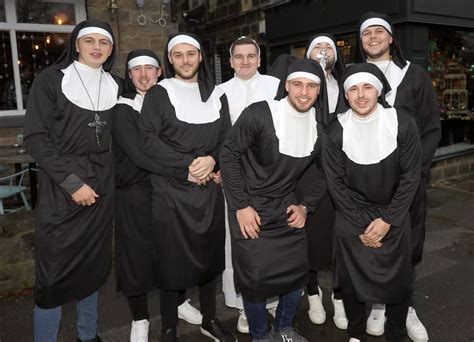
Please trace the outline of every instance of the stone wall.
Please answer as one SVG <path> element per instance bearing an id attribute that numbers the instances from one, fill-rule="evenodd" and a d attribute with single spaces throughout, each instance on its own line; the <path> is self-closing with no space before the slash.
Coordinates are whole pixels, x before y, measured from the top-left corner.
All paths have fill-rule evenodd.
<path id="1" fill-rule="evenodd" d="M 87 14 L 89 19 L 98 19 L 107 21 L 112 25 L 117 43 L 118 51 L 113 72 L 122 77 L 124 73 L 124 67 L 127 54 L 132 50 L 140 48 L 148 48 L 154 50 L 162 59 L 162 54 L 168 35 L 168 27 L 163 27 L 158 24 L 153 22 L 161 17 L 162 9 L 162 0 L 145 0 L 145 6 L 143 9 L 143 13 L 147 19 L 145 25 L 138 25 L 137 18 L 141 13 L 136 4 L 136 0 L 116 0 L 120 10 L 117 13 L 111 14 L 106 7 L 107 1 L 101 0 L 87 0 Z M 170 15 L 170 4 L 164 6 L 164 18 L 168 25 L 171 24 Z"/>
<path id="2" fill-rule="evenodd" d="M 474 153 L 465 155 L 454 157 L 434 162 L 431 167 L 431 176 L 430 180 L 433 183 L 439 180 L 474 173 Z"/>

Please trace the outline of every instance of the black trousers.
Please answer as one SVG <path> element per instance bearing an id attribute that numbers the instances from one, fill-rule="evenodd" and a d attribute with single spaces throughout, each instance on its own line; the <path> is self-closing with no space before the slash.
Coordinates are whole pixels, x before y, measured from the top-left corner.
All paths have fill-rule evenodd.
<path id="1" fill-rule="evenodd" d="M 359 339 L 361 341 L 367 341 L 366 325 L 367 319 L 366 306 L 364 302 L 359 302 L 354 294 L 349 294 L 343 293 L 344 306 L 349 323 L 347 329 L 349 336 Z M 387 320 L 385 326 L 385 341 L 402 342 L 408 341 L 406 329 L 406 318 L 409 304 L 409 300 L 408 298 L 401 303 L 389 305 L 386 305 L 386 312 Z"/>
<path id="2" fill-rule="evenodd" d="M 128 298 L 128 302 L 131 313 L 134 321 L 137 321 L 145 319 L 149 319 L 148 305 L 147 300 L 147 293 L 136 296 L 129 296 Z"/>
<path id="3" fill-rule="evenodd" d="M 163 331 L 172 328 L 176 328 L 178 321 L 178 315 L 177 308 L 184 300 L 185 290 L 168 290 L 160 289 L 160 310 L 162 318 L 162 327 Z M 199 293 L 200 309 L 203 316 L 203 322 L 208 322 L 215 319 L 216 309 L 216 279 L 215 279 L 207 283 L 199 286 Z"/>
<path id="4" fill-rule="evenodd" d="M 309 278 L 308 282 L 307 289 L 309 295 L 314 295 L 319 293 L 318 290 L 319 283 L 318 278 L 318 272 L 314 270 L 310 270 L 309 273 Z M 342 299 L 342 294 L 340 288 L 333 288 L 334 298 L 339 300 Z"/>

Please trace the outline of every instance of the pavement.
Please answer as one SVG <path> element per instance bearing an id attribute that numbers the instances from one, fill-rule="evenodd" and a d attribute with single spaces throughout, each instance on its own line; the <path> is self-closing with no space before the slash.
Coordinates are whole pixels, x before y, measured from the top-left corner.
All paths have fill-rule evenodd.
<path id="1" fill-rule="evenodd" d="M 423 261 L 417 268 L 417 298 L 416 309 L 419 317 L 428 330 L 431 342 L 474 342 L 474 255 L 474 172 L 466 176 L 439 181 L 428 190 L 428 208 L 427 231 Z M 32 315 L 33 303 L 31 290 L 27 289 L 13 294 L 0 294 L 0 342 L 15 342 L 32 341 L 33 331 Z M 100 291 L 99 302 L 99 334 L 105 342 L 128 341 L 129 337 L 131 318 L 125 298 L 115 291 L 114 273 L 112 269 L 109 278 Z M 318 326 L 311 323 L 307 316 L 308 305 L 306 297 L 301 301 L 294 324 L 302 335 L 312 342 L 328 342 L 349 341 L 346 332 L 336 328 L 332 320 L 333 309 L 330 302 L 331 276 L 330 272 L 321 272 L 320 284 L 323 290 L 323 301 L 327 314 L 326 323 Z M 250 336 L 236 332 L 238 310 L 225 308 L 222 292 L 218 291 L 217 300 L 217 316 L 229 330 L 233 331 L 240 342 L 251 342 Z M 58 341 L 75 341 L 75 306 L 70 304 L 63 307 L 62 319 Z M 161 325 L 160 321 L 158 292 L 154 292 L 149 295 L 150 322 L 150 342 L 158 341 Z M 179 340 L 183 342 L 204 342 L 212 340 L 200 334 L 199 327 L 180 321 L 178 328 Z M 196 289 L 191 289 L 188 294 L 193 304 L 198 305 Z M 369 337 L 369 342 L 384 342 L 384 337 Z"/>

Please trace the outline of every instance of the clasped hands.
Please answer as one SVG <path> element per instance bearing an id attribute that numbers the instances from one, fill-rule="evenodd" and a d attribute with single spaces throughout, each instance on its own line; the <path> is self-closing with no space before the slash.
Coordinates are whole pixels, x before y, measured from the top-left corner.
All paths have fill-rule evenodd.
<path id="1" fill-rule="evenodd" d="M 381 218 L 377 218 L 370 223 L 363 234 L 359 235 L 360 240 L 365 246 L 373 248 L 380 248 L 383 244 L 382 240 L 388 232 L 390 228 L 390 224 L 385 222 Z"/>
<path id="2" fill-rule="evenodd" d="M 187 181 L 200 185 L 204 185 L 213 180 L 218 185 L 221 181 L 221 176 L 220 171 L 216 172 L 217 173 L 212 172 L 214 168 L 216 163 L 214 159 L 210 156 L 205 156 L 194 159 L 188 168 L 189 172 Z"/>
<path id="3" fill-rule="evenodd" d="M 236 216 L 241 232 L 245 239 L 251 238 L 252 239 L 257 239 L 259 236 L 261 220 L 256 210 L 250 206 L 236 211 Z M 288 216 L 287 222 L 289 227 L 296 228 L 303 228 L 305 224 L 306 218 L 306 211 L 304 207 L 300 205 L 289 205 L 286 212 Z"/>

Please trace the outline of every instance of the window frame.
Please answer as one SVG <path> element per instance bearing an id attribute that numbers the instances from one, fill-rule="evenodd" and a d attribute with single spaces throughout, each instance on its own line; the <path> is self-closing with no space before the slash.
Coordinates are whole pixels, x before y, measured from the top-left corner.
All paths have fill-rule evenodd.
<path id="1" fill-rule="evenodd" d="M 17 32 L 37 32 L 60 33 L 71 33 L 75 25 L 34 24 L 30 23 L 18 23 L 16 13 L 16 0 L 4 0 L 5 5 L 5 22 L 0 22 L 0 32 L 8 32 L 10 39 L 12 62 L 17 108 L 12 110 L 0 110 L 0 119 L 9 116 L 25 116 L 25 105 L 23 102 L 21 91 L 20 70 L 18 62 Z M 75 22 L 78 23 L 87 19 L 87 14 L 85 4 L 85 0 L 57 0 L 53 2 L 74 4 L 75 18 Z"/>

